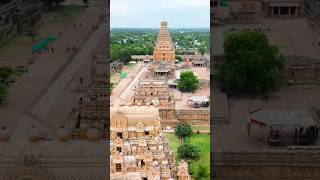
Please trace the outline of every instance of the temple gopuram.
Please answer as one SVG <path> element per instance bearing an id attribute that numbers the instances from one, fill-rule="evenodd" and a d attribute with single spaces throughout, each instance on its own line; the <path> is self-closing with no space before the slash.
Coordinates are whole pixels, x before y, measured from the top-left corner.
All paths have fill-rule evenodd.
<path id="1" fill-rule="evenodd" d="M 168 24 L 166 21 L 162 21 L 155 48 L 154 47 L 153 56 L 153 62 L 149 67 L 149 68 L 157 77 L 160 76 L 174 75 L 175 67 L 174 63 L 175 59 L 175 50 L 168 28 Z"/>

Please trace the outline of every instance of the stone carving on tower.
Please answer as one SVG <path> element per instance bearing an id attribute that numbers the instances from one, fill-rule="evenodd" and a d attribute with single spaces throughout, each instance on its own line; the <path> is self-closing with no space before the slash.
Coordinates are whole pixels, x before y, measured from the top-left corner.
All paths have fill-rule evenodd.
<path id="1" fill-rule="evenodd" d="M 166 76 L 172 74 L 174 74 L 175 68 L 174 62 L 175 60 L 175 50 L 168 28 L 168 22 L 166 21 L 162 21 L 161 24 L 160 31 L 159 31 L 157 40 L 156 45 L 153 52 L 153 62 L 149 67 L 149 68 L 157 77 L 162 76 Z"/>
<path id="2" fill-rule="evenodd" d="M 168 144 L 162 134 L 160 127 L 160 122 L 158 109 L 153 106 L 122 106 L 114 110 L 111 111 L 111 119 L 110 130 L 111 134 L 110 143 L 110 170 L 111 168 L 110 177 L 111 180 L 122 179 L 126 180 L 137 179 L 142 179 L 146 178 L 152 180 L 168 180 L 173 179 L 176 175 L 176 170 L 174 160 L 171 152 L 168 147 Z M 118 123 L 119 120 L 124 123 Z M 127 136 L 123 136 L 126 132 Z"/>
<path id="3" fill-rule="evenodd" d="M 175 99 L 173 91 L 169 89 L 164 80 L 142 80 L 137 84 L 135 92 L 130 101 L 130 105 L 138 105 L 153 106 L 158 107 L 159 111 L 159 114 L 162 128 L 172 127 L 176 127 L 175 126 L 178 122 L 175 117 Z"/>

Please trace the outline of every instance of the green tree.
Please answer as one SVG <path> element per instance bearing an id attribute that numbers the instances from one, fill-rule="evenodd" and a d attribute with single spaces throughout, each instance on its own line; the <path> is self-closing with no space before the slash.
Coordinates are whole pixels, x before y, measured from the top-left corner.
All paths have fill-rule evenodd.
<path id="1" fill-rule="evenodd" d="M 201 149 L 196 145 L 192 144 L 183 144 L 178 147 L 178 154 L 181 158 L 185 159 L 189 159 L 196 160 L 200 158 Z"/>
<path id="2" fill-rule="evenodd" d="M 90 5 L 89 4 L 89 0 L 83 0 L 83 2 L 85 5 L 86 6 Z"/>
<path id="3" fill-rule="evenodd" d="M 13 70 L 10 68 L 6 67 L 2 67 L 1 69 L 0 67 L 0 79 L 1 81 L 5 81 L 13 74 Z"/>
<path id="4" fill-rule="evenodd" d="M 200 164 L 197 169 L 195 176 L 195 180 L 208 180 L 210 179 L 210 175 L 209 171 L 206 166 L 204 166 Z"/>
<path id="5" fill-rule="evenodd" d="M 59 4 L 65 1 L 63 0 L 53 0 L 56 5 L 57 6 L 61 5 Z"/>
<path id="6" fill-rule="evenodd" d="M 207 50 L 206 46 L 203 45 L 199 47 L 198 50 L 200 54 L 204 55 L 207 51 Z"/>
<path id="7" fill-rule="evenodd" d="M 192 128 L 190 124 L 186 123 L 181 123 L 177 124 L 177 125 L 175 129 L 175 133 L 178 137 L 182 137 L 183 138 L 191 135 L 192 133 Z"/>
<path id="8" fill-rule="evenodd" d="M 184 61 L 182 60 L 184 59 L 180 56 L 176 56 L 176 59 L 180 62 Z"/>
<path id="9" fill-rule="evenodd" d="M 44 4 L 49 8 L 54 4 L 57 6 L 61 5 L 59 4 L 65 1 L 63 0 L 41 0 L 46 3 Z"/>
<path id="10" fill-rule="evenodd" d="M 185 71 L 180 74 L 180 79 L 178 83 L 178 89 L 181 91 L 189 91 L 193 92 L 194 91 L 198 88 L 199 84 L 199 79 L 198 81 L 197 75 L 196 77 L 192 71 Z"/>
<path id="11" fill-rule="evenodd" d="M 225 42 L 224 47 L 224 55 L 225 59 L 219 70 L 219 79 L 222 85 L 222 90 L 227 90 L 228 92 L 263 93 L 273 89 L 277 86 L 280 79 L 280 70 L 283 66 L 285 58 L 279 53 L 278 48 L 269 44 L 268 40 L 265 34 L 260 32 L 242 32 L 236 33 L 230 35 Z"/>
<path id="12" fill-rule="evenodd" d="M 194 174 L 195 170 L 194 165 L 192 161 L 188 161 L 188 171 L 191 176 Z"/>
<path id="13" fill-rule="evenodd" d="M 0 104 L 4 104 L 2 103 L 6 100 L 8 93 L 8 91 L 6 86 L 1 86 L 0 84 Z"/>

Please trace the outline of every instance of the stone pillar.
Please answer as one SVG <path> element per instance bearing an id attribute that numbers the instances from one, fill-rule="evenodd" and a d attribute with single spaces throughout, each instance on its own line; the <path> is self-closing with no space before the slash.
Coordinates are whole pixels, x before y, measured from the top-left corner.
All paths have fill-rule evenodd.
<path id="1" fill-rule="evenodd" d="M 280 15 L 281 10 L 280 12 L 281 7 L 278 7 L 278 15 L 280 18 L 281 13 Z"/>
<path id="2" fill-rule="evenodd" d="M 274 15 L 274 7 L 271 7 L 271 17 L 275 16 Z"/>
<path id="3" fill-rule="evenodd" d="M 289 6 L 288 9 L 288 15 L 291 16 L 291 8 L 293 7 Z"/>

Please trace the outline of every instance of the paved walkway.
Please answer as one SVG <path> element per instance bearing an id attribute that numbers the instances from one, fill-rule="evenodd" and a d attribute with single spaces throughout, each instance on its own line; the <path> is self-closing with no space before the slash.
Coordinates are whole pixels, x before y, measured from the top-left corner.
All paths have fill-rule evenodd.
<path id="1" fill-rule="evenodd" d="M 18 82 L 14 83 L 10 90 L 8 98 L 6 102 L 3 106 L 0 106 L 0 126 L 7 126 L 12 131 L 17 128 L 18 124 L 24 121 L 19 128 L 19 132 L 22 132 L 21 128 L 27 129 L 26 125 L 33 123 L 27 121 L 36 120 L 29 116 L 26 119 L 27 112 L 32 108 L 48 89 L 57 79 L 67 66 L 71 62 L 75 55 L 75 53 L 66 53 L 66 47 L 72 47 L 74 45 L 78 48 L 82 46 L 88 39 L 93 32 L 92 25 L 97 25 L 99 18 L 96 12 L 99 7 L 90 7 L 75 21 L 76 27 L 72 24 L 63 32 L 61 36 L 56 42 L 51 45 L 55 49 L 55 53 L 43 53 L 37 61 L 29 70 L 29 73 L 25 74 Z M 42 125 L 49 126 L 55 123 L 53 122 L 40 122 Z M 48 93 L 52 95 L 52 92 Z"/>
<path id="2" fill-rule="evenodd" d="M 119 84 L 114 88 L 110 98 L 110 104 L 113 105 L 118 104 L 119 102 L 119 98 L 120 98 L 124 97 L 123 93 L 128 92 L 125 90 L 129 88 L 129 86 L 132 88 L 132 86 L 129 85 L 132 84 L 132 82 L 134 82 L 136 83 L 138 78 L 141 76 L 142 70 L 143 69 L 142 64 L 137 64 L 132 71 L 128 72 L 127 78 L 120 80 Z M 135 78 L 132 78 L 133 77 Z M 137 80 L 134 80 L 135 79 Z"/>
<path id="3" fill-rule="evenodd" d="M 72 61 L 69 66 L 65 69 L 57 79 L 41 98 L 38 102 L 34 107 L 32 111 L 33 113 L 37 115 L 41 118 L 46 118 L 46 116 L 52 105 L 60 96 L 60 95 L 64 90 L 70 82 L 71 80 L 80 68 L 83 63 L 87 60 L 91 60 L 91 59 L 90 55 L 94 48 L 98 42 L 103 36 L 105 31 L 103 26 L 100 26 L 100 27 L 92 36 L 88 41 L 83 47 L 82 49 Z"/>

